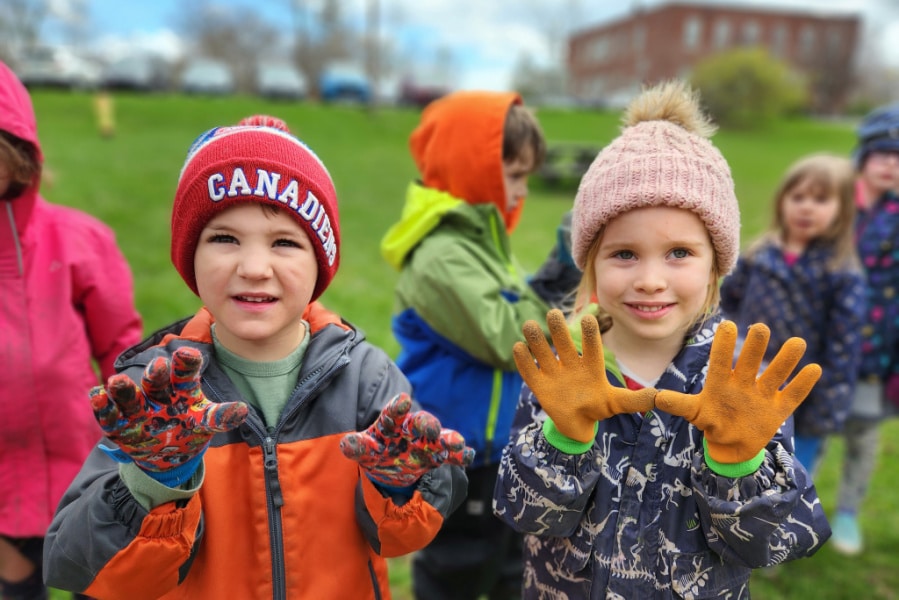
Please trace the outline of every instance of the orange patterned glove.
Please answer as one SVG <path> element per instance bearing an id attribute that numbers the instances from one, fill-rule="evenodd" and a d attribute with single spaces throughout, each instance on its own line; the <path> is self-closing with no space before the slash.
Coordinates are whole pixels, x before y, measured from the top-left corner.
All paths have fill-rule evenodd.
<path id="1" fill-rule="evenodd" d="M 202 356 L 198 350 L 187 346 L 176 349 L 170 361 L 161 356 L 147 365 L 139 387 L 127 375 L 117 374 L 109 378 L 107 387 L 97 386 L 90 391 L 92 406 L 98 423 L 117 448 L 99 447 L 118 462 L 134 462 L 152 478 L 170 487 L 175 487 L 189 480 L 198 467 L 213 434 L 230 430 L 241 424 L 248 414 L 248 406 L 242 402 L 212 403 L 205 398 L 200 386 L 200 371 Z"/>
<path id="2" fill-rule="evenodd" d="M 700 394 L 692 395 L 660 390 L 655 399 L 656 407 L 686 419 L 704 433 L 707 450 L 712 460 L 719 463 L 734 464 L 749 461 L 756 457 L 772 438 L 782 424 L 807 396 L 821 375 L 821 367 L 816 364 L 805 365 L 786 387 L 780 389 L 799 362 L 806 349 L 806 344 L 802 339 L 794 337 L 787 340 L 762 374 L 757 377 L 767 346 L 771 331 L 763 324 L 754 324 L 749 328 L 745 343 L 734 367 L 733 355 L 737 338 L 737 327 L 732 321 L 722 321 L 718 327 L 711 348 L 708 371 L 704 387 Z"/>
<path id="3" fill-rule="evenodd" d="M 607 379 L 600 333 L 596 318 L 591 315 L 584 316 L 581 321 L 583 356 L 579 355 L 570 334 L 563 313 L 556 308 L 547 312 L 547 323 L 558 357 L 552 351 L 539 325 L 533 320 L 527 321 L 522 328 L 527 343 L 517 342 L 513 348 L 513 355 L 519 372 L 559 432 L 569 438 L 582 443 L 590 443 L 594 440 L 596 423 L 618 414 L 649 411 L 653 408 L 653 400 L 657 390 L 650 388 L 635 391 L 610 385 Z"/>
<path id="4" fill-rule="evenodd" d="M 464 438 L 455 430 L 442 428 L 438 418 L 424 410 L 411 411 L 412 401 L 408 394 L 400 393 L 387 403 L 376 421 L 364 431 L 348 433 L 340 441 L 340 449 L 346 457 L 356 461 L 366 470 L 371 478 L 384 485 L 399 488 L 414 485 L 423 474 L 444 464 L 466 467 L 475 458 L 473 449 L 466 446 Z"/>

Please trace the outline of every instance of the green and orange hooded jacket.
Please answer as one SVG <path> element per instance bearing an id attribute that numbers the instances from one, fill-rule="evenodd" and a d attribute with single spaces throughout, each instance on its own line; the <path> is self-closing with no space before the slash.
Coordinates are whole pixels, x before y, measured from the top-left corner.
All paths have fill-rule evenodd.
<path id="1" fill-rule="evenodd" d="M 433 102 L 424 109 L 419 125 L 410 136 L 410 149 L 421 178 L 409 185 L 400 220 L 385 234 L 381 249 L 386 261 L 399 271 L 392 329 L 401 349 L 396 362 L 413 385 L 413 396 L 446 427 L 459 430 L 476 453 L 473 467 L 497 462 L 508 437 L 512 416 L 522 385 L 512 354 L 513 343 L 522 339 L 521 327 L 528 318 L 544 324 L 548 307 L 527 283 L 524 272 L 511 252 L 509 236 L 520 218 L 523 200 L 511 211 L 507 211 L 502 156 L 504 124 L 509 107 L 522 101 L 516 93 L 482 92 L 456 92 Z"/>
<path id="2" fill-rule="evenodd" d="M 80 592 L 99 599 L 308 598 L 388 599 L 390 595 L 386 558 L 422 549 L 434 537 L 447 516 L 463 501 L 467 486 L 463 469 L 445 465 L 422 476 L 408 502 L 396 502 L 377 489 L 356 463 L 344 457 L 338 446 L 344 433 L 366 429 L 393 395 L 410 389 L 407 381 L 385 353 L 367 342 L 358 330 L 314 302 L 304 313 L 311 335 L 296 387 L 275 427 L 267 428 L 260 412 L 252 409 L 245 423 L 235 430 L 215 435 L 205 455 L 198 492 L 148 508 L 132 493 L 124 468 L 96 447 L 63 498 L 44 540 L 44 575 L 49 586 Z M 137 381 L 150 360 L 186 345 L 197 348 L 205 355 L 201 383 L 206 396 L 212 403 L 240 398 L 240 393 L 216 361 L 210 336 L 211 316 L 204 308 L 195 316 L 162 330 L 121 356 L 116 367 Z"/>

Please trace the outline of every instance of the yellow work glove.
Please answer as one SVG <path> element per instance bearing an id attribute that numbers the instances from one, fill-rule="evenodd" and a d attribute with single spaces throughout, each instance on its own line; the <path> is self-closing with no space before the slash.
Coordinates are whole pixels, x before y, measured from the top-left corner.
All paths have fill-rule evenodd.
<path id="1" fill-rule="evenodd" d="M 691 395 L 670 391 L 660 391 L 655 398 L 656 407 L 671 414 L 683 417 L 704 433 L 707 452 L 713 461 L 726 464 L 742 463 L 754 459 L 773 437 L 782 424 L 804 400 L 821 375 L 821 367 L 815 363 L 805 366 L 784 389 L 780 389 L 800 360 L 806 349 L 805 341 L 795 337 L 787 340 L 762 374 L 757 377 L 768 343 L 771 331 L 763 324 L 754 324 L 749 328 L 744 346 L 733 369 L 733 355 L 737 338 L 737 327 L 732 321 L 722 321 L 713 339 L 705 385 L 699 394 Z"/>
<path id="2" fill-rule="evenodd" d="M 547 323 L 558 357 L 554 354 L 537 322 L 529 319 L 524 325 L 523 332 L 527 343 L 517 342 L 512 349 L 519 372 L 559 432 L 567 437 L 582 443 L 590 443 L 594 440 L 597 422 L 618 414 L 649 411 L 653 408 L 654 387 L 636 391 L 612 386 L 607 379 L 598 323 L 593 315 L 584 316 L 581 320 L 583 356 L 579 355 L 561 311 L 555 308 L 547 313 Z"/>

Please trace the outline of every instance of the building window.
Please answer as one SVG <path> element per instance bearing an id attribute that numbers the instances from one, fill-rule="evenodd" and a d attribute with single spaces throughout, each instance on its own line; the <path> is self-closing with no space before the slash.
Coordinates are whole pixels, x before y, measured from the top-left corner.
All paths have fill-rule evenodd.
<path id="1" fill-rule="evenodd" d="M 782 23 L 778 23 L 773 30 L 772 39 L 771 51 L 773 55 L 780 58 L 784 58 L 787 54 L 788 38 L 788 30 L 786 24 Z"/>
<path id="2" fill-rule="evenodd" d="M 684 23 L 683 34 L 683 45 L 686 50 L 695 50 L 699 47 L 701 40 L 703 23 L 701 17 L 693 15 L 687 18 Z"/>
<path id="3" fill-rule="evenodd" d="M 800 33 L 799 44 L 800 57 L 804 60 L 810 60 L 814 57 L 816 42 L 816 32 L 814 26 L 810 24 L 806 24 L 802 29 Z"/>
<path id="4" fill-rule="evenodd" d="M 839 53 L 842 47 L 842 32 L 837 28 L 831 28 L 828 32 L 827 44 L 828 46 L 828 51 L 830 55 L 837 54 Z"/>
<path id="5" fill-rule="evenodd" d="M 754 45 L 758 44 L 760 36 L 760 27 L 757 21 L 753 20 L 749 20 L 744 23 L 742 27 L 742 43 L 745 45 Z"/>
<path id="6" fill-rule="evenodd" d="M 626 47 L 626 39 L 622 31 L 617 31 L 611 35 L 609 42 L 609 46 L 607 50 L 607 59 L 611 59 L 620 55 Z"/>
<path id="7" fill-rule="evenodd" d="M 604 62 L 607 60 L 609 52 L 609 42 L 607 37 L 602 37 L 593 41 L 589 48 L 589 62 L 594 63 L 599 63 Z"/>
<path id="8" fill-rule="evenodd" d="M 730 45 L 731 31 L 731 24 L 729 20 L 725 18 L 721 18 L 716 21 L 714 28 L 714 49 L 724 49 Z"/>
<path id="9" fill-rule="evenodd" d="M 637 25 L 634 29 L 633 42 L 633 47 L 634 51 L 638 53 L 644 50 L 645 46 L 646 34 L 645 26 L 641 25 Z"/>

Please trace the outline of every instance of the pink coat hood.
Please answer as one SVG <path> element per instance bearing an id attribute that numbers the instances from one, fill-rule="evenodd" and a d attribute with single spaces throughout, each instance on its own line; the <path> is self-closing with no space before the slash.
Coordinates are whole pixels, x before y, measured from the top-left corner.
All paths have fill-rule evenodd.
<path id="1" fill-rule="evenodd" d="M 38 181 L 15 198 L 0 199 L 0 402 L 0 535 L 15 537 L 42 536 L 62 494 L 101 435 L 90 408 L 88 390 L 100 381 L 91 361 L 95 361 L 105 378 L 113 373 L 113 362 L 120 352 L 139 341 L 142 323 L 135 309 L 131 272 L 110 228 L 81 211 L 48 203 L 40 195 Z M 0 129 L 35 145 L 40 155 L 35 116 L 28 92 L 7 66 L 0 62 Z"/>

